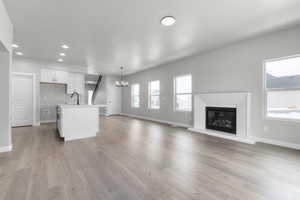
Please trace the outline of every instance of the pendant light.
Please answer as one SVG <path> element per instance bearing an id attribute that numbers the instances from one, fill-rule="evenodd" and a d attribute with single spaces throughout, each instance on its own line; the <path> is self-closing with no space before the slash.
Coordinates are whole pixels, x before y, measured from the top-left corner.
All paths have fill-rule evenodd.
<path id="1" fill-rule="evenodd" d="M 116 81 L 115 84 L 116 87 L 128 87 L 129 83 L 128 82 L 123 80 L 123 67 L 120 67 L 121 72 L 120 81 Z"/>

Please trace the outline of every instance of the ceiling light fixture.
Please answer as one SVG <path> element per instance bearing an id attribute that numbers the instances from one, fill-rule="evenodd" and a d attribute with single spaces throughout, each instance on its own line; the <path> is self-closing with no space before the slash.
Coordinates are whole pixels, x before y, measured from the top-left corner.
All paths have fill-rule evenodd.
<path id="1" fill-rule="evenodd" d="M 61 47 L 64 49 L 68 49 L 70 47 L 68 46 L 65 44 L 64 43 Z"/>
<path id="2" fill-rule="evenodd" d="M 123 80 L 123 67 L 120 67 L 121 72 L 120 81 L 116 81 L 115 84 L 116 87 L 128 87 L 129 83 L 128 82 Z"/>
<path id="3" fill-rule="evenodd" d="M 161 24 L 165 26 L 171 26 L 175 24 L 176 23 L 176 19 L 172 16 L 166 16 L 161 19 Z"/>
<path id="4" fill-rule="evenodd" d="M 15 44 L 12 44 L 12 48 L 19 48 L 19 45 Z"/>
<path id="5" fill-rule="evenodd" d="M 21 52 L 16 52 L 16 55 L 22 56 L 24 54 Z"/>
<path id="6" fill-rule="evenodd" d="M 63 62 L 63 59 L 61 58 L 57 60 L 59 61 L 57 62 Z"/>
<path id="7" fill-rule="evenodd" d="M 64 57 L 65 56 L 67 55 L 64 53 L 60 53 L 59 55 Z"/>

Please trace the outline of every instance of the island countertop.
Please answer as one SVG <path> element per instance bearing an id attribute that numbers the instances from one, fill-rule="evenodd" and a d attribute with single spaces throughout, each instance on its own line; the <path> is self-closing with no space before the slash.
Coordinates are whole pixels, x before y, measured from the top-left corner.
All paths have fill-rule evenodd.
<path id="1" fill-rule="evenodd" d="M 70 104 L 59 104 L 58 107 L 61 108 L 73 108 L 71 109 L 76 108 L 94 108 L 107 107 L 107 105 L 105 104 L 87 105 L 89 104 L 76 105 Z"/>

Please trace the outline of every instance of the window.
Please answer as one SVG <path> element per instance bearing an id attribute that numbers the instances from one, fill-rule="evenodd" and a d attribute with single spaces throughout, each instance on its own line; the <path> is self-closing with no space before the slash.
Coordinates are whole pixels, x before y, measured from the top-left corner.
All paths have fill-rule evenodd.
<path id="1" fill-rule="evenodd" d="M 148 87 L 148 95 L 149 93 L 148 100 L 148 108 L 153 109 L 159 109 L 160 107 L 160 81 L 156 80 L 157 81 L 150 81 Z"/>
<path id="2" fill-rule="evenodd" d="M 135 84 L 131 85 L 131 106 L 134 107 L 139 108 L 140 106 L 140 85 L 138 84 Z"/>
<path id="3" fill-rule="evenodd" d="M 93 90 L 88 90 L 88 105 L 92 105 L 92 102 Z"/>
<path id="4" fill-rule="evenodd" d="M 191 111 L 192 109 L 192 76 L 190 75 L 184 75 L 186 76 L 181 76 L 175 77 L 174 82 L 174 94 L 175 92 L 174 99 L 174 109 L 177 111 Z"/>
<path id="5" fill-rule="evenodd" d="M 267 61 L 265 63 L 265 95 L 266 99 L 265 100 L 266 104 L 265 108 L 266 117 L 269 118 L 292 119 L 300 120 L 300 56 L 294 56 L 285 58 Z"/>

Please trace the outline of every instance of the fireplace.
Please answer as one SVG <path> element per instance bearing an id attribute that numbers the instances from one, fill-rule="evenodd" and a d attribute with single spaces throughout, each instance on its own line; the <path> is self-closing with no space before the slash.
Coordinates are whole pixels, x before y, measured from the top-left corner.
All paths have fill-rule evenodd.
<path id="1" fill-rule="evenodd" d="M 214 107 L 206 107 L 206 129 L 210 129 L 214 130 L 228 132 L 226 133 L 236 134 L 236 108 Z"/>

